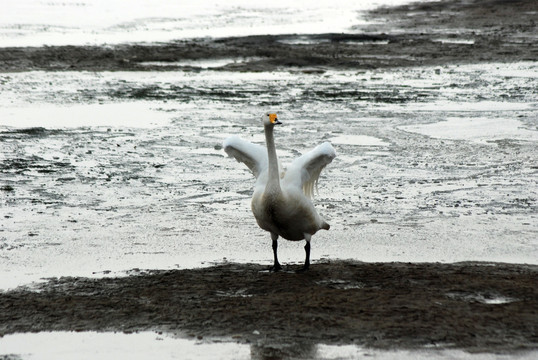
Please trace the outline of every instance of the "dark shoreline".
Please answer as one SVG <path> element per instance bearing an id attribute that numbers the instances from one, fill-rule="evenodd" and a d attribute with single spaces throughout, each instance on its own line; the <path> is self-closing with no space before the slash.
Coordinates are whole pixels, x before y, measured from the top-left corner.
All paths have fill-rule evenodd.
<path id="1" fill-rule="evenodd" d="M 291 70 L 317 73 L 329 69 L 366 69 L 417 66 L 436 66 L 463 63 L 532 61 L 538 60 L 538 38 L 535 21 L 538 10 L 538 2 L 530 0 L 500 1 L 496 0 L 451 1 L 412 4 L 393 8 L 381 8 L 368 13 L 376 24 L 356 29 L 357 33 L 337 34 L 333 33 L 306 35 L 267 35 L 210 39 L 191 39 L 161 44 L 128 44 L 101 46 L 59 46 L 0 48 L 0 72 L 10 72 L 36 70 L 53 71 L 166 71 L 174 70 L 199 71 L 201 67 L 173 64 L 181 60 L 231 59 L 230 63 L 215 69 L 230 71 L 274 71 Z M 158 66 L 142 64 L 148 62 L 162 62 Z"/>
<path id="2" fill-rule="evenodd" d="M 261 265 L 228 263 L 200 269 L 134 272 L 129 277 L 92 279 L 65 277 L 49 280 L 30 289 L 23 287 L 0 293 L 0 335 L 22 332 L 55 331 L 161 331 L 199 338 L 223 338 L 272 350 L 276 344 L 292 350 L 298 343 L 301 349 L 312 348 L 319 343 L 339 345 L 352 344 L 383 349 L 457 348 L 472 352 L 502 353 L 538 349 L 538 289 L 535 282 L 538 275 L 538 265 L 464 262 L 452 264 L 430 263 L 366 263 L 347 261 L 326 261 L 313 264 L 309 272 L 296 274 L 293 266 L 284 272 L 270 273 Z"/>

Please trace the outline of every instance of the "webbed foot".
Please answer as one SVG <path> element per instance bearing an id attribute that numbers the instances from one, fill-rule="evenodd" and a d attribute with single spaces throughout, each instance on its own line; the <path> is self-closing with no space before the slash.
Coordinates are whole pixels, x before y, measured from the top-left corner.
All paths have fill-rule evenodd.
<path id="1" fill-rule="evenodd" d="M 282 270 L 282 268 L 280 264 L 278 263 L 276 263 L 268 269 L 270 270 L 268 271 L 273 272 L 277 272 L 281 270 Z"/>

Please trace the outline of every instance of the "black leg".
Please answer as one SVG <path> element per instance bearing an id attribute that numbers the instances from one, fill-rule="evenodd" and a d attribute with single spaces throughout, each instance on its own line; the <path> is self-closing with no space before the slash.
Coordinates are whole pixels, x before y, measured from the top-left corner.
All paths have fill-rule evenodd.
<path id="1" fill-rule="evenodd" d="M 310 261 L 310 243 L 311 242 L 307 241 L 305 246 L 304 247 L 306 255 L 304 266 L 296 272 L 303 272 L 309 269 Z"/>
<path id="2" fill-rule="evenodd" d="M 310 242 L 307 241 L 304 248 L 305 248 L 306 257 L 305 260 L 305 266 L 304 264 L 305 270 L 309 268 L 310 262 L 310 251 L 311 247 Z"/>
<path id="3" fill-rule="evenodd" d="M 274 256 L 274 264 L 270 269 L 270 271 L 274 271 L 274 272 L 278 271 L 282 269 L 281 265 L 279 263 L 277 255 L 278 242 L 277 239 L 273 239 L 272 243 L 272 247 Z"/>

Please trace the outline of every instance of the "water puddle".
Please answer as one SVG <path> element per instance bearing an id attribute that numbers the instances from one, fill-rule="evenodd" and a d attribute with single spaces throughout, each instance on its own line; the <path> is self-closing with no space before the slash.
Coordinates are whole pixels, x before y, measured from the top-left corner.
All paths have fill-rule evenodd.
<path id="1" fill-rule="evenodd" d="M 500 295 L 487 293 L 474 293 L 476 294 L 461 292 L 451 292 L 446 294 L 449 298 L 461 300 L 471 302 L 478 302 L 489 305 L 495 305 L 506 304 L 518 301 L 518 299 Z"/>
<path id="2" fill-rule="evenodd" d="M 316 44 L 327 43 L 331 42 L 331 38 L 323 38 L 308 36 L 295 36 L 293 37 L 285 38 L 277 40 L 277 42 L 290 45 L 311 45 Z M 348 40 L 341 41 L 341 43 L 357 45 L 385 45 L 389 44 L 389 40 L 359 40 L 352 39 Z"/>
<path id="3" fill-rule="evenodd" d="M 16 355 L 23 359 L 102 359 L 100 360 L 125 358 L 134 359 L 170 359 L 174 358 L 191 359 L 250 359 L 250 349 L 248 345 L 225 342 L 217 343 L 189 340 L 152 332 L 144 332 L 128 334 L 124 333 L 78 332 L 41 332 L 39 333 L 21 333 L 9 335 L 0 338 L 0 355 Z"/>
<path id="4" fill-rule="evenodd" d="M 232 360 L 267 358 L 271 356 L 293 353 L 293 359 L 348 360 L 371 357 L 377 359 L 428 359 L 435 358 L 480 360 L 493 359 L 511 359 L 515 357 L 523 360 L 536 358 L 537 351 L 524 352 L 506 355 L 482 353 L 470 353 L 460 350 L 436 349 L 435 345 L 427 348 L 411 350 L 381 350 L 361 347 L 356 345 L 297 344 L 293 345 L 257 343 L 253 345 L 222 341 L 217 339 L 207 340 L 203 339 L 191 340 L 164 333 L 152 332 L 122 333 L 102 332 L 42 332 L 38 333 L 21 333 L 6 335 L 0 338 L 0 357 L 10 359 L 29 359 L 52 360 L 73 359 L 88 360 L 92 359 L 111 360 L 127 358 L 132 359 L 183 359 L 200 360 L 211 359 Z"/>
<path id="5" fill-rule="evenodd" d="M 482 353 L 470 353 L 460 350 L 435 349 L 436 345 L 434 345 L 430 348 L 410 350 L 380 350 L 361 347 L 353 345 L 333 346 L 335 345 L 317 345 L 317 359 L 334 360 L 368 359 L 369 358 L 387 360 L 395 359 L 412 360 L 428 360 L 433 358 L 440 359 L 483 360 L 500 359 L 514 359 L 514 354 L 505 355 Z M 517 359 L 530 359 L 538 353 L 536 352 L 521 353 L 516 356 Z M 445 344 L 437 344 L 441 346 Z"/>
<path id="6" fill-rule="evenodd" d="M 216 295 L 222 297 L 250 297 L 254 296 L 252 294 L 248 294 L 248 289 L 239 289 L 241 290 L 233 291 L 217 291 Z"/>
<path id="7" fill-rule="evenodd" d="M 347 44 L 362 45 L 387 45 L 389 44 L 389 40 L 384 40 L 366 41 L 360 41 L 351 40 L 343 42 Z"/>
<path id="8" fill-rule="evenodd" d="M 334 144 L 345 145 L 368 146 L 387 146 L 390 144 L 380 139 L 372 136 L 360 135 L 341 135 L 336 137 L 331 138 L 330 141 Z"/>
<path id="9" fill-rule="evenodd" d="M 475 42 L 475 40 L 471 39 L 457 39 L 444 38 L 440 39 L 433 40 L 433 41 L 438 42 L 440 42 L 444 44 L 458 44 L 473 45 Z"/>
<path id="10" fill-rule="evenodd" d="M 1 125 L 5 126 L 22 128 L 43 127 L 49 129 L 91 127 L 122 127 L 145 128 L 153 128 L 166 125 L 170 120 L 170 115 L 165 112 L 154 110 L 149 103 L 141 102 L 126 102 L 122 103 L 94 104 L 83 104 L 60 106 L 56 105 L 44 104 L 38 106 L 20 107 L 3 107 L 0 111 Z"/>
<path id="11" fill-rule="evenodd" d="M 350 281 L 344 280 L 337 279 L 333 280 L 325 280 L 317 282 L 317 284 L 324 286 L 326 286 L 331 288 L 348 290 L 349 289 L 363 289 L 366 285 L 367 284 L 361 282 L 355 281 Z"/>
<path id="12" fill-rule="evenodd" d="M 402 126 L 398 128 L 407 131 L 417 133 L 435 138 L 439 138 L 455 140 L 466 140 L 481 143 L 504 139 L 508 139 L 522 141 L 538 141 L 538 131 L 534 131 L 527 129 L 521 121 L 513 119 L 493 118 L 475 118 L 460 117 L 456 118 L 449 118 L 445 121 L 431 124 Z"/>
<path id="13" fill-rule="evenodd" d="M 138 65 L 149 67 L 155 66 L 160 67 L 174 66 L 175 67 L 192 67 L 205 69 L 209 69 L 222 67 L 231 64 L 233 64 L 259 60 L 263 58 L 227 58 L 223 59 L 214 59 L 192 60 L 186 60 L 170 62 L 160 61 L 142 62 Z"/>
<path id="14" fill-rule="evenodd" d="M 288 38 L 277 40 L 280 44 L 281 43 L 289 45 L 310 45 L 314 44 L 327 43 L 331 41 L 328 39 L 323 39 L 315 38 L 308 36 L 298 36 L 296 37 Z"/>
<path id="15" fill-rule="evenodd" d="M 405 104 L 404 109 L 407 111 L 422 111 L 468 112 L 482 112 L 505 111 L 528 111 L 536 108 L 536 103 L 522 102 L 489 101 L 481 101 L 477 102 L 471 101 L 467 102 L 451 101 L 433 101 L 428 103 L 411 103 Z"/>

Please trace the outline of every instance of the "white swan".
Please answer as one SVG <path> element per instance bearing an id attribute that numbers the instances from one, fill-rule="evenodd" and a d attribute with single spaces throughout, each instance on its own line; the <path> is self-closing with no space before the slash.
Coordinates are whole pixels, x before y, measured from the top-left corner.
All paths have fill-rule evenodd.
<path id="1" fill-rule="evenodd" d="M 274 257 L 274 264 L 271 270 L 276 271 L 282 269 L 277 257 L 278 237 L 280 236 L 288 240 L 296 241 L 306 239 L 305 247 L 306 257 L 304 266 L 301 270 L 308 270 L 310 262 L 310 244 L 311 236 L 321 229 L 328 230 L 330 226 L 319 216 L 310 199 L 313 194 L 313 188 L 317 183 L 320 173 L 324 167 L 332 161 L 336 155 L 334 148 L 327 141 L 293 161 L 285 173 L 281 173 L 275 147 L 273 132 L 274 125 L 281 124 L 274 113 L 269 113 L 262 116 L 266 140 L 267 149 L 243 140 L 236 136 L 229 137 L 224 142 L 223 147 L 228 155 L 245 164 L 255 174 L 256 180 L 251 205 L 252 211 L 259 226 L 271 234 Z"/>

